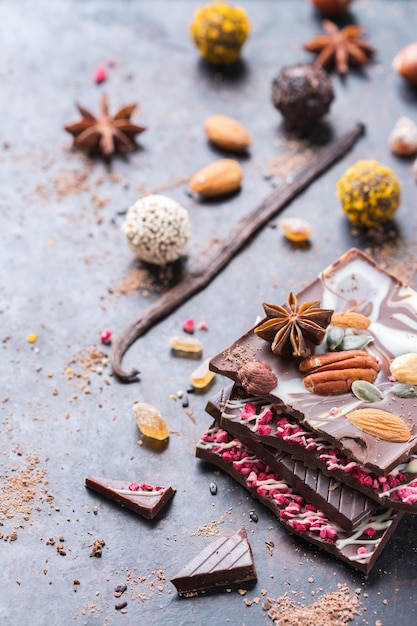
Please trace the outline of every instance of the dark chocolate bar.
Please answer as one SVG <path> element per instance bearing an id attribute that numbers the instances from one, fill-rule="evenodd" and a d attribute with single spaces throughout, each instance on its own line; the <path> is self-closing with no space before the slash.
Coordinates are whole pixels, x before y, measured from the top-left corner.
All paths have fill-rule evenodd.
<path id="1" fill-rule="evenodd" d="M 124 481 L 103 477 L 87 477 L 85 480 L 85 486 L 122 506 L 131 510 L 143 517 L 149 519 L 153 519 L 177 491 L 171 487 L 153 486 L 143 482 L 139 483 Z"/>
<path id="2" fill-rule="evenodd" d="M 193 559 L 183 567 L 171 580 L 180 595 L 194 593 L 249 581 L 256 580 L 257 575 L 252 552 L 245 528 L 241 529 L 229 537 L 220 537 L 205 548 Z"/>
<path id="3" fill-rule="evenodd" d="M 212 400 L 207 404 L 209 413 L 221 427 L 228 431 L 231 435 L 236 436 L 246 445 L 251 448 L 256 455 L 282 477 L 304 497 L 318 508 L 343 529 L 350 531 L 373 510 L 378 507 L 377 503 L 354 489 L 342 483 L 331 476 L 325 475 L 320 469 L 307 467 L 303 459 L 295 458 L 289 453 L 265 446 L 252 436 L 252 432 L 247 428 L 245 422 L 241 425 L 238 420 L 227 419 L 228 413 L 228 407 L 235 401 L 224 398 L 227 392 L 223 392 L 223 402 L 216 406 L 217 399 Z"/>
<path id="4" fill-rule="evenodd" d="M 319 469 L 324 473 L 362 493 L 381 505 L 397 508 L 409 513 L 417 514 L 417 456 L 413 455 L 404 463 L 397 466 L 386 476 L 378 475 L 363 466 L 302 424 L 295 418 L 285 413 L 282 408 L 258 397 L 249 397 L 242 395 L 241 389 L 235 387 L 232 393 L 228 392 L 228 400 L 224 400 L 222 404 L 224 408 L 220 420 L 223 428 L 235 435 L 251 446 L 262 456 L 256 444 L 291 454 L 293 460 L 300 460 L 311 469 Z M 213 405 L 209 412 L 212 417 L 216 417 Z"/>
<path id="5" fill-rule="evenodd" d="M 368 328 L 354 331 L 355 335 L 365 335 L 373 339 L 366 350 L 378 360 L 380 368 L 374 384 L 383 394 L 383 399 L 370 403 L 359 399 L 349 392 L 338 395 L 319 395 L 308 390 L 304 387 L 302 374 L 299 369 L 299 359 L 274 355 L 270 343 L 261 338 L 251 329 L 228 348 L 217 355 L 210 362 L 211 369 L 236 381 L 239 369 L 248 361 L 259 361 L 268 365 L 278 380 L 278 385 L 268 395 L 268 399 L 283 406 L 300 421 L 368 469 L 378 474 L 386 475 L 399 464 L 407 460 L 413 452 L 417 452 L 417 397 L 397 397 L 389 368 L 391 361 L 404 353 L 417 352 L 417 293 L 376 265 L 372 259 L 358 250 L 352 249 L 322 272 L 318 278 L 297 294 L 299 304 L 318 300 L 323 308 L 341 312 L 353 309 L 367 316 L 370 321 Z M 344 417 L 348 412 L 361 408 L 382 409 L 405 421 L 412 434 L 407 442 L 392 443 L 379 437 L 367 433 Z M 327 349 L 320 346 L 316 352 Z"/>
<path id="6" fill-rule="evenodd" d="M 219 427 L 215 425 L 202 436 L 197 445 L 196 456 L 222 469 L 248 490 L 256 498 L 272 511 L 288 530 L 319 547 L 366 574 L 370 572 L 378 556 L 402 517 L 402 513 L 389 509 L 380 509 L 372 513 L 351 532 L 344 531 L 326 517 L 324 513 L 308 502 L 273 471 L 246 446 Z"/>

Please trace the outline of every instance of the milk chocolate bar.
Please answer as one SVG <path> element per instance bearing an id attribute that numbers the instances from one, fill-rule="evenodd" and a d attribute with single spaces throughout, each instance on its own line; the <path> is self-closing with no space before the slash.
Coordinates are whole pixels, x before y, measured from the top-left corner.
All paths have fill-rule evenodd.
<path id="1" fill-rule="evenodd" d="M 215 398 L 208 403 L 209 414 L 231 435 L 236 436 L 277 473 L 281 476 L 304 497 L 322 511 L 328 517 L 345 530 L 351 530 L 363 519 L 378 507 L 377 503 L 361 493 L 330 476 L 324 474 L 320 469 L 308 467 L 303 459 L 296 458 L 289 453 L 266 446 L 253 437 L 245 422 L 239 423 L 239 420 L 231 420 L 227 418 L 230 405 L 234 406 L 235 400 L 225 400 L 220 404 L 216 404 L 221 398 Z"/>
<path id="2" fill-rule="evenodd" d="M 348 532 L 343 530 L 325 516 L 323 512 L 307 501 L 274 472 L 246 446 L 215 424 L 205 433 L 197 444 L 196 457 L 209 462 L 223 470 L 232 477 L 275 514 L 281 523 L 290 531 L 324 550 L 366 574 L 370 572 L 383 548 L 402 517 L 402 513 L 387 508 L 374 511 L 352 531 Z"/>
<path id="3" fill-rule="evenodd" d="M 237 381 L 240 368 L 247 362 L 259 361 L 269 366 L 278 380 L 276 387 L 268 393 L 268 399 L 286 408 L 288 412 L 309 428 L 343 451 L 367 469 L 381 475 L 387 475 L 399 464 L 407 460 L 417 449 L 417 400 L 410 385 L 408 397 L 399 397 L 389 367 L 394 358 L 409 352 L 417 353 L 417 293 L 381 268 L 369 257 L 356 249 L 351 249 L 338 260 L 327 268 L 310 284 L 297 294 L 298 304 L 319 300 L 321 307 L 338 312 L 347 312 L 353 310 L 367 317 L 370 323 L 366 329 L 350 329 L 348 335 L 356 341 L 362 336 L 370 338 L 371 342 L 366 348 L 367 352 L 375 357 L 379 364 L 379 371 L 373 384 L 382 392 L 383 398 L 374 402 L 367 402 L 354 396 L 350 391 L 336 395 L 323 395 L 309 391 L 303 384 L 303 375 L 299 369 L 299 359 L 289 356 L 277 356 L 272 352 L 270 343 L 256 334 L 253 328 L 230 346 L 212 359 L 209 366 L 212 370 Z M 403 420 L 412 433 L 407 442 L 394 442 L 383 439 L 382 429 L 379 437 L 368 433 L 345 418 L 347 412 L 362 408 L 381 409 Z M 322 345 L 316 348 L 316 355 L 327 350 L 326 346 Z"/>
<path id="4" fill-rule="evenodd" d="M 87 477 L 85 480 L 85 486 L 122 506 L 131 510 L 143 517 L 149 519 L 153 519 L 174 495 L 177 491 L 171 487 L 154 486 L 143 482 L 139 483 L 119 480 L 103 477 Z"/>
<path id="5" fill-rule="evenodd" d="M 303 464 L 313 469 L 319 469 L 324 473 L 362 493 L 381 505 L 400 509 L 405 512 L 417 514 L 417 456 L 413 455 L 405 462 L 397 466 L 386 476 L 376 474 L 355 461 L 349 456 L 321 437 L 290 415 L 286 414 L 282 407 L 273 404 L 262 398 L 245 396 L 236 386 L 232 392 L 229 388 L 222 402 L 223 411 L 220 420 L 223 428 L 240 438 L 251 446 L 262 456 L 256 445 L 262 444 L 266 449 L 270 448 L 291 454 L 293 460 L 301 460 Z M 216 418 L 214 405 L 209 414 Z"/>
<path id="6" fill-rule="evenodd" d="M 193 559 L 180 570 L 171 580 L 180 595 L 193 594 L 197 592 L 215 589 L 233 584 L 256 580 L 257 575 L 252 552 L 245 528 L 242 528 L 229 537 L 220 537 L 205 548 Z"/>

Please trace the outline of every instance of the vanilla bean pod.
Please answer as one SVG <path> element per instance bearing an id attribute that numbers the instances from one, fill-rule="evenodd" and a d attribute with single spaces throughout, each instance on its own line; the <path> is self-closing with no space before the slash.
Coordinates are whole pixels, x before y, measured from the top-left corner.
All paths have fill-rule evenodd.
<path id="1" fill-rule="evenodd" d="M 276 188 L 252 211 L 245 217 L 238 221 L 226 237 L 215 245 L 206 263 L 194 272 L 188 272 L 177 285 L 173 287 L 146 311 L 128 325 L 115 340 L 111 350 L 110 360 L 114 374 L 123 382 L 137 381 L 138 369 L 126 373 L 122 368 L 122 358 L 131 345 L 151 328 L 211 282 L 250 239 L 261 228 L 312 182 L 347 153 L 364 133 L 364 124 L 356 123 L 351 129 L 326 145 L 319 152 L 314 154 L 310 162 L 293 175 L 291 182 L 284 182 Z"/>

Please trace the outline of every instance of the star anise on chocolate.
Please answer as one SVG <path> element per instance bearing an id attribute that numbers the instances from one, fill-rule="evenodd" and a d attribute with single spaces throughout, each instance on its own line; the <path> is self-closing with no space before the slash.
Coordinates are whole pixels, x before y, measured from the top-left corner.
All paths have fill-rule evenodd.
<path id="1" fill-rule="evenodd" d="M 278 355 L 291 354 L 295 357 L 305 357 L 312 353 L 314 346 L 318 345 L 323 341 L 327 327 L 334 311 L 320 308 L 320 301 L 310 301 L 299 306 L 295 295 L 292 291 L 282 306 L 263 303 L 264 308 L 267 319 L 262 321 L 254 330 L 257 335 L 271 343 L 271 349 L 274 354 Z"/>
<path id="2" fill-rule="evenodd" d="M 107 96 L 103 94 L 101 100 L 100 113 L 97 117 L 85 108 L 77 104 L 78 109 L 82 117 L 80 121 L 64 126 L 65 130 L 74 136 L 73 147 L 91 153 L 101 153 L 105 158 L 109 158 L 116 152 L 124 153 L 135 150 L 136 146 L 134 139 L 136 135 L 143 132 L 147 128 L 132 123 L 130 118 L 137 106 L 136 104 L 125 106 L 118 110 L 113 117 L 109 114 Z"/>
<path id="3" fill-rule="evenodd" d="M 339 74 L 347 74 L 350 64 L 361 66 L 370 63 L 370 57 L 376 51 L 369 43 L 359 37 L 363 32 L 362 28 L 356 25 L 349 25 L 339 30 L 336 24 L 327 19 L 322 22 L 324 33 L 313 38 L 304 45 L 305 49 L 318 55 L 314 62 L 316 66 L 327 68 L 334 64 Z"/>

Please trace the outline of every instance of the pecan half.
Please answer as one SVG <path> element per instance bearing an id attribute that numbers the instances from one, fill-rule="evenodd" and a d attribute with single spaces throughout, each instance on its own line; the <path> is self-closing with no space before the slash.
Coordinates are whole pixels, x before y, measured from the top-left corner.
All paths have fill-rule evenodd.
<path id="1" fill-rule="evenodd" d="M 349 350 L 351 351 L 333 352 L 329 352 L 308 357 L 301 362 L 299 368 L 301 372 L 307 374 L 303 380 L 305 387 L 310 391 L 319 395 L 335 395 L 349 392 L 354 381 L 359 380 L 363 380 L 372 383 L 375 379 L 379 370 L 379 365 L 377 359 L 366 351 L 360 350 Z"/>

